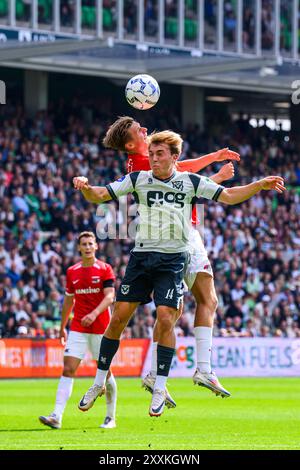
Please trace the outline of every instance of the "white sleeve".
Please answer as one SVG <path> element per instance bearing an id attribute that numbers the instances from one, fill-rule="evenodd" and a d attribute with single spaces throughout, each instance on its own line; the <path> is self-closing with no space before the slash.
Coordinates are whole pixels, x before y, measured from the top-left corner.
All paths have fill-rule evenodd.
<path id="1" fill-rule="evenodd" d="M 134 189 L 132 181 L 132 176 L 130 176 L 135 174 L 133 173 L 124 176 L 106 186 L 107 189 L 111 197 L 115 200 L 122 196 L 134 191 Z"/>
<path id="2" fill-rule="evenodd" d="M 200 180 L 196 191 L 196 197 L 201 197 L 212 200 L 217 201 L 220 195 L 224 188 L 224 186 L 222 186 L 216 183 L 209 178 L 207 177 L 202 177 L 198 176 Z"/>

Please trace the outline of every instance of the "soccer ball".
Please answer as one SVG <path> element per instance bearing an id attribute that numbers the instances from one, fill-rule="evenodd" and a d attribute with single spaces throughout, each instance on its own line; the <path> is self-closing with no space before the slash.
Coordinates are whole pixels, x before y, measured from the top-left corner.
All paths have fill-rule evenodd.
<path id="1" fill-rule="evenodd" d="M 157 102 L 160 96 L 160 88 L 156 80 L 152 76 L 144 74 L 140 74 L 131 78 L 126 85 L 125 94 L 128 103 L 135 108 L 141 110 L 146 110 L 152 108 Z"/>

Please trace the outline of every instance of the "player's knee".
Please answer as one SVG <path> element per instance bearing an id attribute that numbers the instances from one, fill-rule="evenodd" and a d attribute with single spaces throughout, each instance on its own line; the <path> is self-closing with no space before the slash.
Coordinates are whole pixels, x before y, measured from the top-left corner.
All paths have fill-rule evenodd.
<path id="1" fill-rule="evenodd" d="M 216 293 L 213 291 L 206 292 L 205 295 L 202 291 L 198 290 L 193 290 L 193 294 L 195 298 L 198 307 L 200 306 L 211 312 L 213 315 L 216 310 L 218 306 L 218 301 Z"/>
<path id="2" fill-rule="evenodd" d="M 76 367 L 75 369 L 72 365 L 66 364 L 65 363 L 62 375 L 65 377 L 69 377 L 70 378 L 74 377 L 76 372 Z"/>
<path id="3" fill-rule="evenodd" d="M 207 306 L 206 304 L 208 310 L 213 314 L 214 314 L 218 306 L 218 299 L 215 293 L 214 293 L 210 296 L 208 296 L 207 301 Z"/>
<path id="4" fill-rule="evenodd" d="M 109 326 L 109 331 L 113 333 L 122 332 L 126 325 L 126 324 L 118 314 L 116 314 L 112 316 Z"/>
<path id="5" fill-rule="evenodd" d="M 171 331 L 173 329 L 176 322 L 177 317 L 175 312 L 171 309 L 166 308 L 161 311 L 157 318 L 158 326 L 161 330 L 167 331 Z"/>

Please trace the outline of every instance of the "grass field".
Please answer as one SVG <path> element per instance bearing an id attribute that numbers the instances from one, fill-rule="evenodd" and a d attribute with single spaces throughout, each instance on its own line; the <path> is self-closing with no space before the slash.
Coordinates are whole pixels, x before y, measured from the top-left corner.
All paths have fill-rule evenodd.
<path id="1" fill-rule="evenodd" d="M 83 449 L 98 450 L 136 449 L 151 450 L 183 449 L 187 450 L 220 449 L 300 449 L 300 378 L 258 379 L 223 379 L 224 386 L 232 392 L 232 397 L 228 399 L 217 398 L 209 391 L 193 385 L 191 379 L 169 379 L 170 390 L 177 401 L 177 409 L 166 410 L 160 418 L 150 418 L 147 413 L 151 395 L 140 388 L 140 379 L 118 379 L 119 394 L 117 414 L 117 428 L 110 430 L 98 429 L 105 414 L 105 399 L 98 399 L 90 411 L 83 413 L 77 409 L 77 402 L 93 381 L 90 379 L 76 379 L 72 396 L 67 406 L 61 430 L 54 430 L 40 424 L 37 417 L 42 414 L 49 414 L 53 407 L 58 379 L 32 380 L 0 380 L 0 393 L 1 397 L 0 412 L 1 449 L 50 449 L 79 450 Z"/>

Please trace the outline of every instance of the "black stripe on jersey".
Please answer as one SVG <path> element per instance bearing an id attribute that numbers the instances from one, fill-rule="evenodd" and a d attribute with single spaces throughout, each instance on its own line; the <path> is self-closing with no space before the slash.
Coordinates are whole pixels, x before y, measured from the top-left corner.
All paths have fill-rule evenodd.
<path id="1" fill-rule="evenodd" d="M 212 200 L 217 201 L 218 201 L 218 199 L 220 195 L 225 188 L 221 186 L 221 187 L 218 188 L 212 199 Z"/>
<path id="2" fill-rule="evenodd" d="M 132 194 L 134 198 L 136 204 L 139 204 L 139 199 L 138 194 L 134 191 L 133 190 Z"/>
<path id="3" fill-rule="evenodd" d="M 114 279 L 107 279 L 109 280 L 104 280 L 103 283 L 103 288 L 115 287 L 114 286 Z"/>
<path id="4" fill-rule="evenodd" d="M 199 175 L 196 175 L 192 173 L 188 173 L 188 175 L 192 183 L 194 188 L 195 193 L 196 195 L 197 191 L 201 178 L 200 179 Z"/>
<path id="5" fill-rule="evenodd" d="M 106 185 L 106 189 L 107 189 L 110 195 L 113 200 L 117 200 L 118 199 L 115 194 L 113 190 L 110 185 Z"/>
<path id="6" fill-rule="evenodd" d="M 136 171 L 138 172 L 133 172 L 129 174 L 132 184 L 134 190 L 135 190 L 135 186 L 136 186 L 137 179 L 140 173 L 140 171 Z"/>

